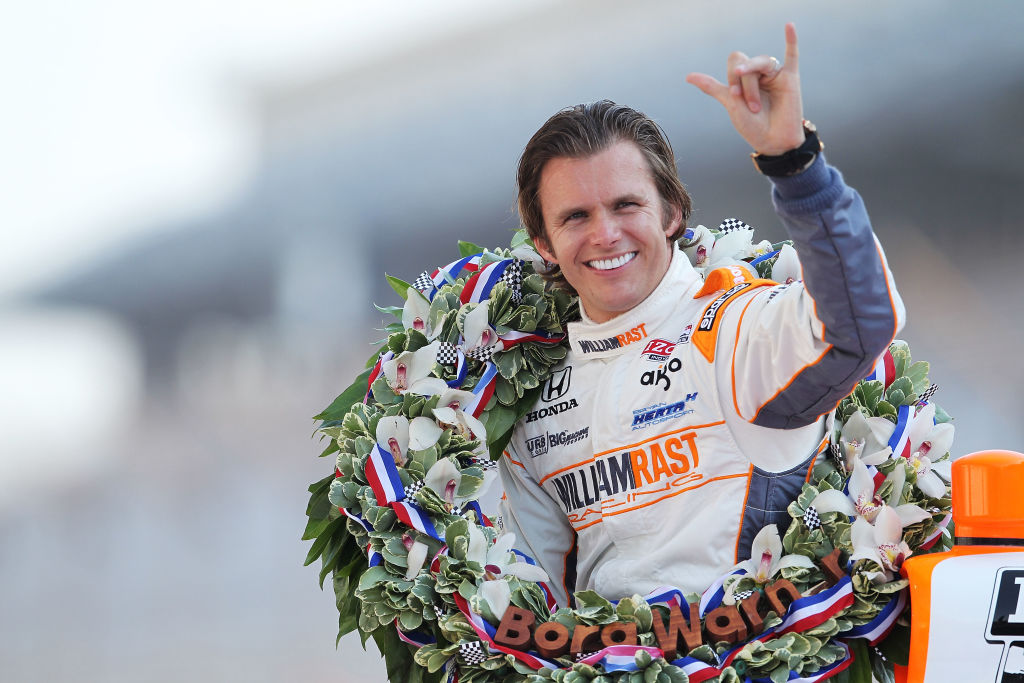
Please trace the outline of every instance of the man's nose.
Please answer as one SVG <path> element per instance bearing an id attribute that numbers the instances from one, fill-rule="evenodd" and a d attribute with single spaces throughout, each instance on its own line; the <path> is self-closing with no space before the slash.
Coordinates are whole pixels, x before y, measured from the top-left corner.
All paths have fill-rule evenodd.
<path id="1" fill-rule="evenodd" d="M 605 212 L 600 212 L 595 217 L 591 226 L 591 239 L 594 244 L 604 246 L 612 245 L 618 241 L 621 236 L 621 230 L 618 219 L 616 217 Z"/>

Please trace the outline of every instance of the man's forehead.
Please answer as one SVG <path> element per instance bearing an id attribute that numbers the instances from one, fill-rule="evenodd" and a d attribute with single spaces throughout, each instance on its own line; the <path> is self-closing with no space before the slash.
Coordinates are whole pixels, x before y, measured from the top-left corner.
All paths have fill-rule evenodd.
<path id="1" fill-rule="evenodd" d="M 653 188 L 653 175 L 643 151 L 632 141 L 620 140 L 590 155 L 578 157 L 556 157 L 547 161 L 542 170 L 538 189 L 542 196 L 547 195 L 549 200 L 557 198 L 569 199 L 575 195 L 590 196 L 619 193 L 637 193 Z"/>

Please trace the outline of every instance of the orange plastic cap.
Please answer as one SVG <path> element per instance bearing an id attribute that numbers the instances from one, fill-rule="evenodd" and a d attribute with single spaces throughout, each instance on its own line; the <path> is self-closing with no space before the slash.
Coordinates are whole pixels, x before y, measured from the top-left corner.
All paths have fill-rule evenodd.
<path id="1" fill-rule="evenodd" d="M 1024 454 L 1011 451 L 991 450 L 973 453 L 955 460 L 952 466 L 953 514 L 956 537 L 991 538 L 1024 538 Z"/>

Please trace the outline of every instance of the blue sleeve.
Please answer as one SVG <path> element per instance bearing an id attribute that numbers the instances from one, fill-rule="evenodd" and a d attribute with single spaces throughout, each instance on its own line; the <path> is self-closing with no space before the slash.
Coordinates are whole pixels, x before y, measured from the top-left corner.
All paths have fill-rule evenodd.
<path id="1" fill-rule="evenodd" d="M 804 285 L 814 304 L 814 311 L 824 328 L 823 341 L 828 344 L 827 350 L 818 361 L 801 369 L 784 389 L 758 410 L 753 423 L 774 428 L 797 428 L 811 423 L 834 407 L 870 370 L 874 362 L 886 349 L 903 323 L 904 311 L 902 302 L 893 284 L 883 251 L 875 238 L 863 201 L 858 193 L 846 185 L 839 171 L 826 163 L 822 153 L 810 167 L 796 176 L 772 179 L 774 184 L 772 195 L 776 211 L 786 226 L 800 259 Z"/>

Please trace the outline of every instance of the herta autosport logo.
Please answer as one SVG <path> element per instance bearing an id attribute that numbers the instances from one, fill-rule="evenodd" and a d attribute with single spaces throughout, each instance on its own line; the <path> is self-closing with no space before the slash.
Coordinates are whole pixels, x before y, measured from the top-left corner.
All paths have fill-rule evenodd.
<path id="1" fill-rule="evenodd" d="M 563 430 L 557 433 L 549 433 L 528 439 L 526 444 L 531 456 L 536 457 L 547 453 L 549 449 L 553 449 L 564 446 L 570 445 L 581 441 L 589 436 L 589 426 L 573 431 Z"/>
<path id="2" fill-rule="evenodd" d="M 647 337 L 645 326 L 647 324 L 643 323 L 616 336 L 603 339 L 583 339 L 578 341 L 580 351 L 585 354 L 610 350 L 623 347 L 632 343 L 637 342 Z"/>
<path id="3" fill-rule="evenodd" d="M 696 401 L 699 392 L 693 392 L 686 395 L 685 399 L 671 404 L 661 403 L 633 411 L 631 430 L 637 430 L 688 414 L 693 412 L 693 408 L 687 408 L 688 403 Z"/>
<path id="4" fill-rule="evenodd" d="M 620 451 L 610 453 L 551 478 L 550 481 L 566 513 L 578 511 L 604 499 L 612 498 L 621 493 L 629 493 L 655 484 L 661 492 L 662 487 L 679 486 L 698 480 L 703 476 L 696 471 L 700 464 L 695 431 L 670 433 Z"/>
<path id="5" fill-rule="evenodd" d="M 567 401 L 563 401 L 539 409 L 526 414 L 526 421 L 527 423 L 558 414 L 578 407 L 578 402 L 574 398 Z"/>

